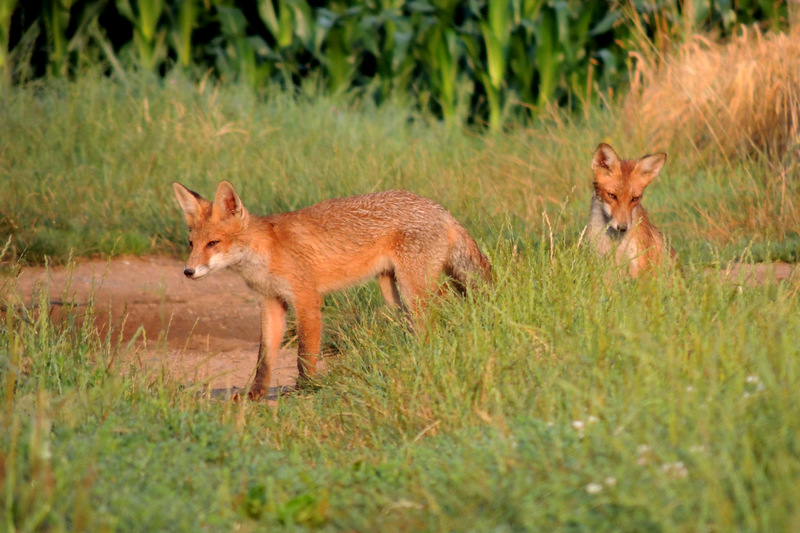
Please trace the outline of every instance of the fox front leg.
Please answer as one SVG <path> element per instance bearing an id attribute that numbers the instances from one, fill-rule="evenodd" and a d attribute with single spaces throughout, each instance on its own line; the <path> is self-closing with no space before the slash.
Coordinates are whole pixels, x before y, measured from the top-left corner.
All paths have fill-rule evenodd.
<path id="1" fill-rule="evenodd" d="M 264 298 L 261 303 L 261 335 L 257 366 L 255 376 L 248 395 L 251 400 L 258 400 L 267 394 L 273 372 L 276 366 L 281 343 L 285 329 L 285 320 L 287 308 L 286 304 L 277 298 Z"/>

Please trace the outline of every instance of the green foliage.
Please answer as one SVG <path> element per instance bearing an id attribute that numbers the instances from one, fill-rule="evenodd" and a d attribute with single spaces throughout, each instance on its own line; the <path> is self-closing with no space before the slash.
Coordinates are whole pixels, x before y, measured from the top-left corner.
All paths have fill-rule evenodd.
<path id="1" fill-rule="evenodd" d="M 698 30 L 730 35 L 738 24 L 759 22 L 777 31 L 787 26 L 786 2 L 635 2 L 627 3 L 527 0 L 420 0 L 413 2 L 377 0 L 359 2 L 291 0 L 257 0 L 253 2 L 180 0 L 125 0 L 80 2 L 53 0 L 19 5 L 9 0 L 0 6 L 0 61 L 7 66 L 10 50 L 29 45 L 23 37 L 30 29 L 42 25 L 47 42 L 38 41 L 42 54 L 18 55 L 17 61 L 45 61 L 48 72 L 65 76 L 98 59 L 100 49 L 115 72 L 133 65 L 165 75 L 174 67 L 204 77 L 211 67 L 219 77 L 241 79 L 258 92 L 273 82 L 294 87 L 325 86 L 330 94 L 355 91 L 380 101 L 414 96 L 418 107 L 433 111 L 452 123 L 485 122 L 496 131 L 512 118 L 539 111 L 549 104 L 577 106 L 625 83 L 628 51 L 648 45 L 650 39 L 659 47 L 674 39 L 686 39 Z M 100 16 L 111 26 L 131 29 L 130 43 L 108 38 L 99 26 Z M 15 40 L 3 35 L 10 23 Z M 17 64 L 14 68 L 21 73 L 27 65 Z"/>
<path id="2" fill-rule="evenodd" d="M 132 5 L 130 0 L 116 0 L 117 10 L 133 25 L 134 31 L 133 44 L 137 52 L 137 58 L 144 70 L 153 71 L 164 60 L 166 49 L 165 37 L 167 31 L 159 23 L 165 8 L 165 0 L 138 0 Z M 185 31 L 185 28 L 178 28 L 178 31 Z M 184 9 L 183 2 L 179 8 Z"/>
<path id="3" fill-rule="evenodd" d="M 479 136 L 440 124 L 405 101 L 376 104 L 347 96 L 306 98 L 276 88 L 257 99 L 246 84 L 195 84 L 176 74 L 166 83 L 127 74 L 127 82 L 105 80 L 101 74 L 89 72 L 78 81 L 50 80 L 8 89 L 0 106 L 1 133 L 0 186 L 8 200 L 0 212 L 0 242 L 10 238 L 14 256 L 38 263 L 47 258 L 61 263 L 71 256 L 123 253 L 176 253 L 184 249 L 184 224 L 172 197 L 170 183 L 177 180 L 209 196 L 219 179 L 233 180 L 250 211 L 260 214 L 296 209 L 331 197 L 394 188 L 407 189 L 436 199 L 487 238 L 547 240 L 534 229 L 545 214 L 567 234 L 577 239 L 585 223 L 590 195 L 590 158 L 599 141 L 610 141 L 624 157 L 637 157 L 651 150 L 646 139 L 631 139 L 616 107 L 603 111 L 593 105 L 585 118 L 563 113 L 502 134 Z M 748 249 L 755 260 L 795 257 L 792 245 L 800 231 L 800 206 L 792 202 L 798 185 L 767 161 L 749 160 L 733 169 L 722 159 L 670 151 L 667 166 L 647 191 L 646 207 L 652 219 L 670 238 L 684 261 L 726 262 L 739 257 Z"/>
<path id="4" fill-rule="evenodd" d="M 0 78 L 2 78 L 0 81 L 3 85 L 7 83 L 10 77 L 9 54 L 9 42 L 10 36 L 9 34 L 12 15 L 17 4 L 18 0 L 2 0 L 0 3 Z"/>
<path id="5" fill-rule="evenodd" d="M 495 267 L 496 283 L 490 290 L 462 299 L 455 297 L 436 302 L 425 335 L 410 337 L 381 305 L 377 287 L 352 290 L 329 298 L 325 317 L 340 354 L 314 389 L 281 398 L 277 406 L 212 401 L 164 377 L 166 373 L 136 371 L 127 364 L 134 356 L 73 321 L 54 326 L 46 314 L 21 309 L 12 278 L 3 279 L 2 301 L 12 303 L 0 326 L 0 506 L 4 529 L 170 531 L 295 529 L 356 530 L 792 530 L 800 501 L 799 421 L 792 409 L 800 382 L 800 306 L 796 283 L 743 288 L 723 281 L 717 272 L 688 267 L 681 276 L 638 280 L 606 280 L 605 269 L 586 249 L 559 232 L 550 245 L 519 237 L 516 250 L 503 241 L 484 241 Z"/>

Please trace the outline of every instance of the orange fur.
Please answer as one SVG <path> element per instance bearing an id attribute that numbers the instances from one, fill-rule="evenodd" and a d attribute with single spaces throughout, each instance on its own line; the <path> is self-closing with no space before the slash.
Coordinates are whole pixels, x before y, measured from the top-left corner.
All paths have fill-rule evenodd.
<path id="1" fill-rule="evenodd" d="M 672 260 L 676 260 L 676 254 L 667 244 L 662 234 L 650 221 L 640 201 L 646 187 L 658 174 L 666 159 L 666 154 L 647 155 L 635 160 L 621 160 L 611 146 L 601 143 L 595 153 L 592 161 L 594 193 L 591 204 L 590 220 L 587 228 L 592 243 L 599 254 L 604 255 L 613 251 L 618 264 L 627 265 L 630 275 L 634 277 L 662 262 L 666 251 Z"/>
<path id="2" fill-rule="evenodd" d="M 424 311 L 428 297 L 439 288 L 440 274 L 446 274 L 462 289 L 472 286 L 477 278 L 490 280 L 491 266 L 467 232 L 444 208 L 429 200 L 404 191 L 389 191 L 330 200 L 293 212 L 260 217 L 249 214 L 230 182 L 221 181 L 213 204 L 176 182 L 173 186 L 189 226 L 192 249 L 184 273 L 193 280 L 227 267 L 239 274 L 260 298 L 262 331 L 257 370 L 248 396 L 256 400 L 266 393 L 285 328 L 285 315 L 289 305 L 295 309 L 298 326 L 298 366 L 301 377 L 316 373 L 316 359 L 320 349 L 322 297 L 326 294 L 377 276 L 384 299 L 391 305 L 404 308 L 417 320 Z"/>

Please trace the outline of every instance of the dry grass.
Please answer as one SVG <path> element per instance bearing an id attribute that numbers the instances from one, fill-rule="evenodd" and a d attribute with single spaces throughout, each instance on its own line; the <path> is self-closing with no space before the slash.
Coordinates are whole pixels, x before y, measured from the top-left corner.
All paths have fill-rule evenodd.
<path id="1" fill-rule="evenodd" d="M 787 34 L 763 34 L 756 29 L 745 29 L 741 35 L 726 43 L 716 43 L 698 35 L 666 57 L 660 54 L 638 55 L 632 77 L 632 90 L 625 104 L 625 113 L 630 124 L 642 135 L 651 137 L 651 146 L 661 149 L 688 147 L 704 155 L 719 154 L 729 160 L 756 155 L 767 155 L 772 161 L 780 161 L 788 154 L 797 154 L 800 147 L 800 30 Z"/>

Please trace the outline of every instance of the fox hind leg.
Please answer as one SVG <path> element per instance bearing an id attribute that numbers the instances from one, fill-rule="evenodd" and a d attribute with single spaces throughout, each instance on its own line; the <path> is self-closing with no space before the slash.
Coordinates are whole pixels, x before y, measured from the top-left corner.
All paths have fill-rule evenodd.
<path id="1" fill-rule="evenodd" d="M 322 297 L 317 293 L 305 295 L 297 300 L 296 310 L 298 334 L 298 359 L 297 363 L 300 379 L 312 377 L 317 373 L 317 358 L 319 354 L 321 341 L 321 313 Z"/>
<path id="2" fill-rule="evenodd" d="M 443 289 L 440 283 L 440 276 L 444 270 L 444 261 L 430 260 L 426 262 L 408 262 L 398 264 L 395 273 L 398 288 L 413 321 L 419 322 L 427 309 L 430 298 L 435 294 L 441 294 Z"/>
<path id="3" fill-rule="evenodd" d="M 384 300 L 388 306 L 404 309 L 405 307 L 402 301 L 397 282 L 394 272 L 386 272 L 378 275 L 377 280 Z"/>

